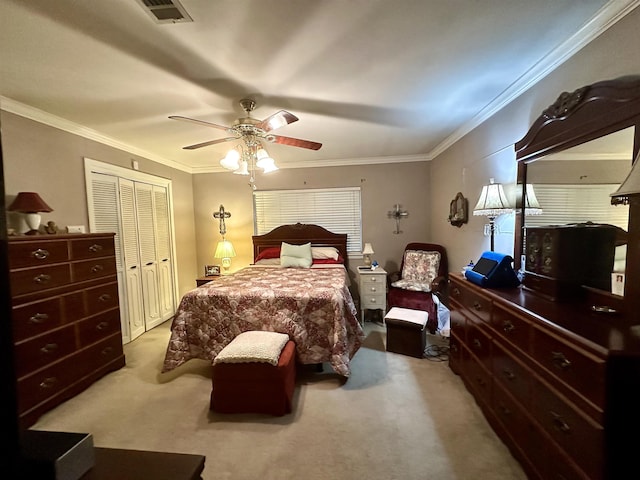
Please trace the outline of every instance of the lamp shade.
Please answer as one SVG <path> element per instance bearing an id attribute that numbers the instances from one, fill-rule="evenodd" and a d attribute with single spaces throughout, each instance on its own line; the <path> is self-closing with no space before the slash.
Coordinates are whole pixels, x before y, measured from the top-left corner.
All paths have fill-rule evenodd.
<path id="1" fill-rule="evenodd" d="M 483 186 L 481 194 L 473 212 L 474 215 L 481 215 L 493 217 L 503 214 L 512 212 L 513 210 L 510 206 L 501 183 L 494 183 L 494 178 L 489 179 L 491 184 Z"/>
<path id="2" fill-rule="evenodd" d="M 369 255 L 374 254 L 374 251 L 372 247 L 371 243 L 365 243 L 362 253 L 364 255 Z"/>
<path id="3" fill-rule="evenodd" d="M 640 163 L 640 155 L 634 163 L 629 174 L 616 191 L 610 195 L 612 198 L 611 203 L 614 204 L 624 203 L 624 204 L 628 203 L 628 197 L 631 195 L 640 194 L 640 166 L 637 165 Z"/>
<path id="4" fill-rule="evenodd" d="M 535 194 L 534 189 L 532 184 L 526 184 L 525 201 L 525 215 L 542 215 L 543 211 Z"/>
<path id="5" fill-rule="evenodd" d="M 52 212 L 54 210 L 35 192 L 19 192 L 15 199 L 8 208 L 9 211 L 14 211 L 24 213 Z"/>
<path id="6" fill-rule="evenodd" d="M 231 258 L 237 256 L 233 246 L 230 241 L 222 240 L 224 241 L 218 242 L 214 256 L 216 258 Z"/>

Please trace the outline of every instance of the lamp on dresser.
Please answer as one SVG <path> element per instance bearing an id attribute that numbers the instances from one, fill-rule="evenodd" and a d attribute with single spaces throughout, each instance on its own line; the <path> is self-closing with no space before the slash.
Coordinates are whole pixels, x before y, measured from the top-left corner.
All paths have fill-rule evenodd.
<path id="1" fill-rule="evenodd" d="M 510 206 L 501 183 L 495 183 L 492 177 L 488 185 L 483 186 L 480 197 L 474 209 L 473 214 L 487 216 L 489 220 L 490 236 L 490 250 L 494 251 L 495 221 L 499 215 L 514 212 Z"/>
<path id="2" fill-rule="evenodd" d="M 22 213 L 24 215 L 24 219 L 29 229 L 26 233 L 28 235 L 33 235 L 37 234 L 40 226 L 41 219 L 40 212 L 51 212 L 54 210 L 35 192 L 19 192 L 14 200 L 9 207 L 8 210 Z"/>

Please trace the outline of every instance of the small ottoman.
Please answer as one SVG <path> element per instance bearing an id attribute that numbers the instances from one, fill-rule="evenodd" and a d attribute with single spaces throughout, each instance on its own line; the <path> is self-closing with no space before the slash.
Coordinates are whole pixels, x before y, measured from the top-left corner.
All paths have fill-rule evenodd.
<path id="1" fill-rule="evenodd" d="M 429 314 L 425 311 L 394 307 L 385 315 L 385 322 L 387 330 L 387 335 L 386 350 L 390 352 L 398 353 L 419 358 L 423 358 L 426 344 L 426 326 Z"/>
<path id="2" fill-rule="evenodd" d="M 258 413 L 281 416 L 292 411 L 292 403 L 295 384 L 295 343 L 289 340 L 286 334 L 253 331 L 242 333 L 221 351 L 214 361 L 212 377 L 212 390 L 209 409 L 222 413 Z"/>

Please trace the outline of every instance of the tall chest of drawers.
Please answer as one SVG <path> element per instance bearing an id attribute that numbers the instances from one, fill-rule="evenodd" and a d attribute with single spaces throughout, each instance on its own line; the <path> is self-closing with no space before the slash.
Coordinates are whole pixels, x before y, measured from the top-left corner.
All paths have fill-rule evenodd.
<path id="1" fill-rule="evenodd" d="M 69 235 L 9 237 L 9 252 L 13 334 L 18 396 L 18 406 L 21 426 L 26 428 L 36 422 L 39 416 L 80 392 L 108 372 L 121 368 L 125 363 L 122 342 L 114 244 L 114 234 Z"/>
<path id="2" fill-rule="evenodd" d="M 461 377 L 490 423 L 532 479 L 609 479 L 626 478 L 635 468 L 635 442 L 627 440 L 625 432 L 635 437 L 640 426 L 640 321 L 630 316 L 605 316 L 590 311 L 586 304 L 552 302 L 524 289 L 483 289 L 456 274 L 450 274 L 451 335 L 450 340 L 450 368 Z"/>

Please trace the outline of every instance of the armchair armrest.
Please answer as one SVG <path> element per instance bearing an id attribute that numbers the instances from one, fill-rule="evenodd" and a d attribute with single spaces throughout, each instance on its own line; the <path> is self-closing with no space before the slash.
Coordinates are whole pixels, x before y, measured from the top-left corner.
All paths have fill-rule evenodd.
<path id="1" fill-rule="evenodd" d="M 433 281 L 431 285 L 432 291 L 434 293 L 440 295 L 445 293 L 448 285 L 448 281 L 446 277 L 444 276 L 437 276 Z"/>

